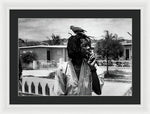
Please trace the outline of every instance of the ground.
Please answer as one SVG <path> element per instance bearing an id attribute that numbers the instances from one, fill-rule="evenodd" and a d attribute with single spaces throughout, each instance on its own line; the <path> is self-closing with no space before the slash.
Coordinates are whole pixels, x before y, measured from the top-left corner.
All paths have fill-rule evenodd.
<path id="1" fill-rule="evenodd" d="M 124 96 L 127 91 L 131 88 L 131 83 L 117 82 L 115 82 L 105 81 L 105 83 L 103 87 L 101 96 Z M 91 95 L 96 96 L 98 96 L 94 93 Z"/>

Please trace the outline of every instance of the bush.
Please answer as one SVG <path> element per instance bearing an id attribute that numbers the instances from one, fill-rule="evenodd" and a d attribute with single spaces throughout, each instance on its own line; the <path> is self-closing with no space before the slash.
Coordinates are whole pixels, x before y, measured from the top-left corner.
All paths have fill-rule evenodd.
<path id="1" fill-rule="evenodd" d="M 36 53 L 31 52 L 27 52 L 22 54 L 21 55 L 22 62 L 27 64 L 31 63 L 35 60 L 37 60 L 37 56 Z"/>
<path id="2" fill-rule="evenodd" d="M 55 72 L 53 72 L 49 74 L 48 77 L 50 79 L 54 79 L 55 77 Z"/>

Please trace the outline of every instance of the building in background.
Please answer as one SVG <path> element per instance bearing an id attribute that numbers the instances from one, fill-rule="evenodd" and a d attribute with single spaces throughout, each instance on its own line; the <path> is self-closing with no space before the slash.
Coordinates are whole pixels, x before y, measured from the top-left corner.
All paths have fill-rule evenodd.
<path id="1" fill-rule="evenodd" d="M 54 61 L 59 62 L 60 57 L 61 59 L 62 57 L 63 61 L 67 61 L 68 59 L 67 49 L 66 47 L 68 46 L 64 45 L 53 45 L 49 46 L 45 45 L 37 45 L 35 46 L 31 46 L 19 47 L 20 54 L 28 52 L 32 52 L 36 54 L 37 56 L 37 60 L 43 60 Z"/>
<path id="2" fill-rule="evenodd" d="M 123 56 L 124 60 L 132 60 L 132 40 L 129 40 L 122 42 L 122 44 L 124 48 Z"/>
<path id="3" fill-rule="evenodd" d="M 20 53 L 20 54 L 28 52 L 32 52 L 36 53 L 37 57 L 37 60 L 44 60 L 53 61 L 53 60 L 57 62 L 58 63 L 61 57 L 63 61 L 67 61 L 68 60 L 67 47 L 66 45 L 53 45 L 49 46 L 45 45 L 37 45 L 35 46 L 31 46 L 19 47 Z M 124 47 L 123 57 L 121 57 L 125 60 L 132 60 L 132 40 L 130 41 L 126 41 L 122 42 L 123 47 Z"/>

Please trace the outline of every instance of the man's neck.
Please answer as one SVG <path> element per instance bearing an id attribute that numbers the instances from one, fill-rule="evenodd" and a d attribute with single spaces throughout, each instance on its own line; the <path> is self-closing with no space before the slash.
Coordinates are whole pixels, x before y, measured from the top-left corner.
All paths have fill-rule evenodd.
<path id="1" fill-rule="evenodd" d="M 77 59 L 73 61 L 72 60 L 73 66 L 80 67 L 81 67 L 82 61 L 82 59 L 78 59 L 77 61 Z"/>
<path id="2" fill-rule="evenodd" d="M 76 75 L 79 81 L 80 74 L 80 71 L 82 63 L 82 61 L 78 60 L 80 61 L 74 61 L 72 62 Z"/>

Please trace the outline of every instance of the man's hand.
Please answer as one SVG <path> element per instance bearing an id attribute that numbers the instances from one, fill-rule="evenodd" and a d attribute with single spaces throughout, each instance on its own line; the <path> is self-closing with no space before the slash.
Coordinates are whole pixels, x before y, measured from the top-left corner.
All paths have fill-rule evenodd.
<path id="1" fill-rule="evenodd" d="M 95 56 L 96 55 L 92 54 L 89 59 L 88 62 L 89 65 L 91 69 L 91 71 L 96 71 L 96 66 L 95 68 L 96 60 Z"/>

